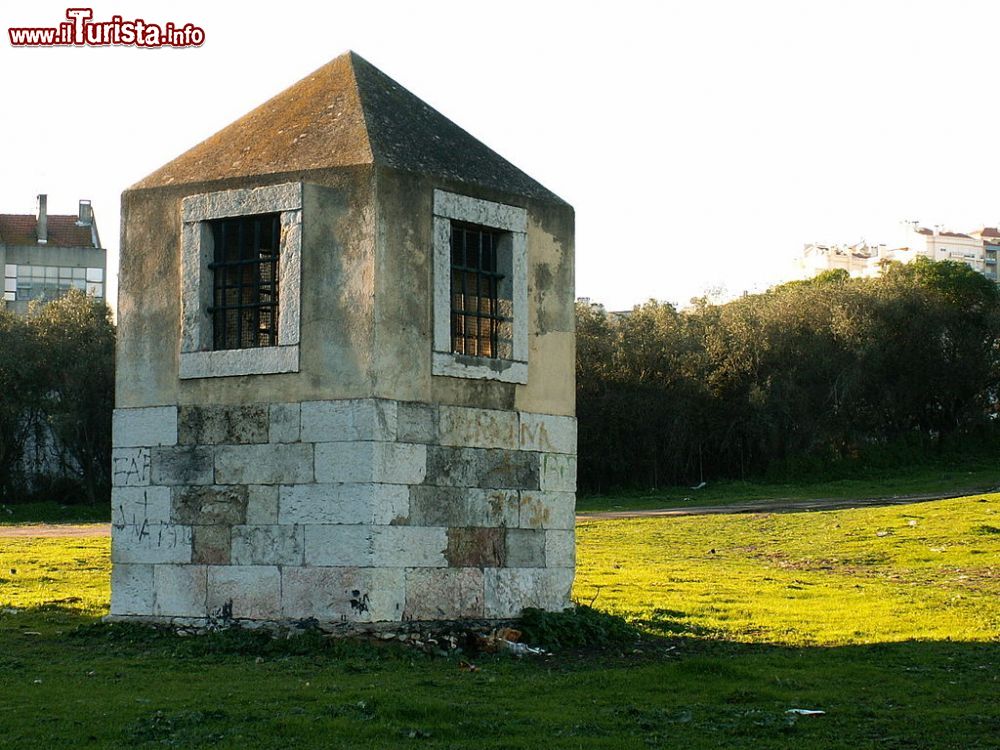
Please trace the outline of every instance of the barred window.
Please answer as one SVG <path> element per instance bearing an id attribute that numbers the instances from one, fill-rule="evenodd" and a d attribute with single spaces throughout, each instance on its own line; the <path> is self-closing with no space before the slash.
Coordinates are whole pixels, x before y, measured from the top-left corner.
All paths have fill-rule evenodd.
<path id="1" fill-rule="evenodd" d="M 455 222 L 451 223 L 451 323 L 452 351 L 459 354 L 492 358 L 510 358 L 510 315 L 509 304 L 505 305 L 500 291 L 505 279 L 500 258 L 502 233 L 488 228 Z"/>
<path id="2" fill-rule="evenodd" d="M 213 305 L 208 309 L 213 321 L 213 349 L 218 350 L 278 346 L 278 317 L 279 313 L 278 284 L 278 262 L 281 234 L 280 212 L 220 219 L 210 221 L 214 245 L 213 257 L 208 266 L 213 278 Z"/>

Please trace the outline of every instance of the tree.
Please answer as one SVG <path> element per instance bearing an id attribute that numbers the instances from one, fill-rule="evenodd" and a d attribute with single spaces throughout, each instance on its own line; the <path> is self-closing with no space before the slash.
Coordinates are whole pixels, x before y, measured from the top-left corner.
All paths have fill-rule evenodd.
<path id="1" fill-rule="evenodd" d="M 45 352 L 45 366 L 41 379 L 45 382 L 44 411 L 59 450 L 64 473 L 79 479 L 87 500 L 92 503 L 110 493 L 111 441 L 111 422 L 114 399 L 114 368 L 115 332 L 108 305 L 75 289 L 57 300 L 32 308 L 29 323 L 39 350 Z"/>

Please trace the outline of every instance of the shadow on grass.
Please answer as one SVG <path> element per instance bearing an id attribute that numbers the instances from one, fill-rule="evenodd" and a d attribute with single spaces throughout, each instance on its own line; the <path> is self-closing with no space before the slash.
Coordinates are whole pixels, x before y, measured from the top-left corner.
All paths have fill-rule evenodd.
<path id="1" fill-rule="evenodd" d="M 184 638 L 169 630 L 126 624 L 106 624 L 63 608 L 47 608 L 0 615 L 0 747 L 100 746 L 105 747 L 233 747 L 346 746 L 363 748 L 410 746 L 415 740 L 428 747 L 481 748 L 644 747 L 994 748 L 1000 725 L 995 706 L 1000 643 L 915 642 L 804 649 L 676 635 L 685 613 L 663 610 L 651 618 L 666 637 L 648 634 L 560 648 L 550 657 L 517 658 L 492 654 L 432 656 L 401 646 L 327 638 L 316 632 L 279 640 L 261 631 L 231 630 Z M 609 621 L 593 617 L 584 625 L 558 621 L 543 623 L 551 632 L 610 631 Z M 792 708 L 820 709 L 824 717 L 802 717 L 786 712 Z"/>

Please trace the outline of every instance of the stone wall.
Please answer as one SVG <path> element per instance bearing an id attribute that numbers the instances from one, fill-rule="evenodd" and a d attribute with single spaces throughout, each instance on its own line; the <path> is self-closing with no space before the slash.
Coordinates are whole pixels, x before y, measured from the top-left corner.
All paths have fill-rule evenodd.
<path id="1" fill-rule="evenodd" d="M 293 403 L 116 409 L 114 420 L 112 572 L 112 616 L 201 621 L 210 618 L 275 621 L 314 617 L 322 622 L 377 622 L 516 617 L 525 606 L 556 610 L 567 606 L 574 573 L 576 422 L 572 417 L 376 399 Z"/>

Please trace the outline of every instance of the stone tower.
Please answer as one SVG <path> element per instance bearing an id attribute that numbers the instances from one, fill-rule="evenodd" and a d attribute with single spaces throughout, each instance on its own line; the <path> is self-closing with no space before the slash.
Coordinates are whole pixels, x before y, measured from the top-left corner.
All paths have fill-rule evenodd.
<path id="1" fill-rule="evenodd" d="M 574 572 L 575 451 L 573 210 L 569 205 L 352 52 L 337 58 L 125 191 L 123 198 L 114 451 L 112 617 L 193 622 L 219 617 L 239 621 L 381 622 L 470 618 L 505 619 L 530 606 L 553 610 L 567 606 Z"/>

